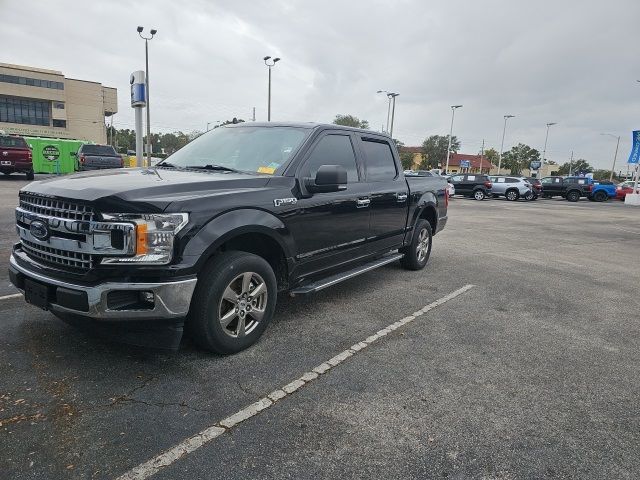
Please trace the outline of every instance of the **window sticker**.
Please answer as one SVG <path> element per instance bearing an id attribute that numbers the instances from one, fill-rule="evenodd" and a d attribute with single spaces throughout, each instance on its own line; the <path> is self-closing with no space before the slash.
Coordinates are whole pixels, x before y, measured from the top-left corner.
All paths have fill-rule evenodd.
<path id="1" fill-rule="evenodd" d="M 275 173 L 276 168 L 268 166 L 260 166 L 257 171 L 258 173 L 269 174 L 271 175 Z"/>

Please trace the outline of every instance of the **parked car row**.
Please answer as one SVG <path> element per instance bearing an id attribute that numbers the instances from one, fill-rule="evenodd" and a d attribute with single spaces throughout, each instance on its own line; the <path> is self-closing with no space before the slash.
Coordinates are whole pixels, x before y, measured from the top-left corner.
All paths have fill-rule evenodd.
<path id="1" fill-rule="evenodd" d="M 571 202 L 577 202 L 582 198 L 586 198 L 591 201 L 600 202 L 615 198 L 623 200 L 626 195 L 633 192 L 633 182 L 625 182 L 617 186 L 613 181 L 597 180 L 586 177 L 569 177 L 557 176 L 545 177 L 541 179 L 508 175 L 489 175 L 469 173 L 464 173 L 445 176 L 449 184 L 450 195 L 460 195 L 482 200 L 489 197 L 503 197 L 510 201 L 516 201 L 520 199 L 529 201 L 535 200 L 539 197 L 548 198 L 560 196 Z"/>
<path id="2" fill-rule="evenodd" d="M 31 148 L 24 138 L 18 135 L 8 135 L 0 132 L 0 172 L 6 175 L 17 173 L 25 173 L 27 180 L 34 180 L 33 156 Z M 76 171 L 116 168 L 122 168 L 124 164 L 122 156 L 118 154 L 112 145 L 84 144 L 79 147 L 78 151 L 72 154 L 76 159 Z"/>

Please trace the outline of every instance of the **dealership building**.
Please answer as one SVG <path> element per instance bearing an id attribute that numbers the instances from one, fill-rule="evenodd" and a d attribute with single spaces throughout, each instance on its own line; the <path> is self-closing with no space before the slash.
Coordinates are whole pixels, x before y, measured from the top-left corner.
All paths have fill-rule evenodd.
<path id="1" fill-rule="evenodd" d="M 44 137 L 81 140 L 103 144 L 107 143 L 106 117 L 112 117 L 117 111 L 117 90 L 96 82 L 66 78 L 62 72 L 58 71 L 0 63 L 0 130 L 7 133 L 35 137 Z"/>

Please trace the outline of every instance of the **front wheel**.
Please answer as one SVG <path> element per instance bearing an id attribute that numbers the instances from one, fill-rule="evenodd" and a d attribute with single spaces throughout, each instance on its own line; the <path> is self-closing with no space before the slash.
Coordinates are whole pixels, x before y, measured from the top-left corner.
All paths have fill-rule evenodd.
<path id="1" fill-rule="evenodd" d="M 593 197 L 594 201 L 599 202 L 603 202 L 607 200 L 607 198 L 608 198 L 606 193 L 602 191 L 598 191 Z"/>
<path id="2" fill-rule="evenodd" d="M 419 220 L 414 228 L 411 244 L 406 247 L 401 251 L 404 255 L 400 261 L 403 268 L 410 270 L 419 270 L 425 267 L 430 256 L 432 241 L 432 232 L 431 225 L 425 220 Z"/>
<path id="3" fill-rule="evenodd" d="M 536 198 L 535 194 L 531 191 L 529 191 L 524 195 L 524 199 L 527 201 L 531 201 L 535 199 Z"/>
<path id="4" fill-rule="evenodd" d="M 510 201 L 514 201 L 518 200 L 519 196 L 519 192 L 516 190 L 508 190 L 505 195 L 506 199 Z"/>
<path id="5" fill-rule="evenodd" d="M 475 200 L 481 201 L 482 200 L 486 197 L 486 195 L 484 191 L 480 189 L 479 189 L 475 191 L 473 195 Z"/>
<path id="6" fill-rule="evenodd" d="M 212 259 L 199 276 L 190 311 L 188 321 L 195 342 L 204 349 L 221 354 L 229 354 L 236 353 L 249 347 L 259 339 L 273 316 L 277 294 L 277 283 L 273 270 L 267 261 L 260 257 L 249 253 L 237 251 L 221 252 Z"/>

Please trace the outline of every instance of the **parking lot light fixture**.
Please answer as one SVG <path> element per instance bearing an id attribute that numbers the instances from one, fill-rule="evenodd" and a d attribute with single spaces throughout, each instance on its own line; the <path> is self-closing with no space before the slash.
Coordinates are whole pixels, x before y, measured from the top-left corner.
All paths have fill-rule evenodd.
<path id="1" fill-rule="evenodd" d="M 609 181 L 612 181 L 615 169 L 615 165 L 616 163 L 618 150 L 619 148 L 620 136 L 609 133 L 601 133 L 601 135 L 611 136 L 612 137 L 617 139 L 616 147 L 614 155 L 612 167 L 610 175 Z"/>
<path id="2" fill-rule="evenodd" d="M 450 131 L 448 142 L 448 146 L 446 160 L 445 174 L 448 174 L 450 155 L 452 140 L 453 126 L 454 122 L 455 110 L 459 108 L 463 107 L 463 105 L 451 105 L 452 113 Z"/>
<path id="3" fill-rule="evenodd" d="M 386 90 L 378 90 L 377 93 L 382 93 L 386 95 L 388 99 L 388 108 L 387 115 L 386 128 L 385 130 L 388 134 L 389 130 L 389 125 L 391 109 L 391 97 L 389 96 L 390 92 Z"/>
<path id="4" fill-rule="evenodd" d="M 546 124 L 546 133 L 543 151 L 541 166 L 541 168 L 544 168 L 544 166 L 546 155 L 547 142 L 548 140 L 549 130 L 550 126 L 556 125 L 558 123 L 554 122 L 551 122 Z"/>
<path id="5" fill-rule="evenodd" d="M 388 96 L 392 102 L 391 117 L 391 122 L 390 127 L 389 134 L 393 139 L 393 129 L 395 113 L 395 109 L 396 97 L 400 95 L 397 93 L 389 93 Z"/>
<path id="6" fill-rule="evenodd" d="M 151 145 L 150 122 L 149 78 L 148 44 L 149 41 L 154 37 L 157 32 L 157 29 L 150 29 L 150 36 L 145 36 L 142 34 L 144 27 L 138 25 L 137 30 L 140 37 L 145 40 L 145 82 L 146 104 L 147 135 L 147 166 L 151 166 Z"/>
<path id="7" fill-rule="evenodd" d="M 279 57 L 273 58 L 270 56 L 265 56 L 263 59 L 265 64 L 268 68 L 268 121 L 271 121 L 271 69 L 277 62 L 281 60 Z"/>
<path id="8" fill-rule="evenodd" d="M 504 145 L 504 141 L 505 137 L 507 120 L 510 118 L 514 118 L 516 116 L 512 115 L 504 115 L 504 122 L 502 139 L 500 152 L 499 157 L 499 162 L 498 166 L 497 175 L 500 175 L 501 167 L 501 162 L 503 153 Z"/>

